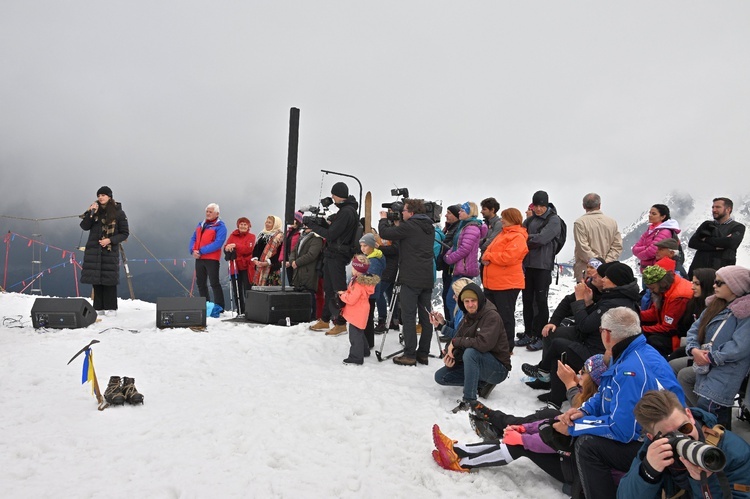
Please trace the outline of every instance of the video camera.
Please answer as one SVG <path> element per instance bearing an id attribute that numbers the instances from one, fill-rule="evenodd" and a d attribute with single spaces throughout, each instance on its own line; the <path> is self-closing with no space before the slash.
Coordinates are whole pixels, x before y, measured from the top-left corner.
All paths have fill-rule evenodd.
<path id="1" fill-rule="evenodd" d="M 403 198 L 390 203 L 384 203 L 380 206 L 389 210 L 386 218 L 390 221 L 395 221 L 402 220 L 402 213 L 404 206 L 403 200 L 409 197 L 409 192 L 408 188 L 395 188 L 390 191 L 392 196 L 400 196 Z M 429 201 L 425 201 L 425 214 L 435 223 L 440 223 L 442 214 L 442 206 L 437 202 Z"/>
<path id="2" fill-rule="evenodd" d="M 665 434 L 657 434 L 653 439 L 667 438 L 674 452 L 674 458 L 677 462 L 680 456 L 693 464 L 708 471 L 717 472 L 723 470 L 726 464 L 726 457 L 723 451 L 718 447 L 692 439 L 691 437 L 678 432 L 670 432 Z"/>
<path id="3" fill-rule="evenodd" d="M 300 211 L 305 212 L 309 212 L 314 216 L 303 216 L 303 225 L 308 226 L 312 223 L 325 227 L 329 225 L 326 215 L 330 206 L 334 204 L 332 197 L 325 197 L 319 201 L 320 206 L 309 205 L 300 207 Z"/>

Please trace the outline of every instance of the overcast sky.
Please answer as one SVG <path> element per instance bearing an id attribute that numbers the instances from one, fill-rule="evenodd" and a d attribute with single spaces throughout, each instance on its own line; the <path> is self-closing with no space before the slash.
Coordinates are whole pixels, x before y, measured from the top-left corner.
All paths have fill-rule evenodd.
<path id="1" fill-rule="evenodd" d="M 321 175 L 322 168 L 358 176 L 379 207 L 394 186 L 408 187 L 412 195 L 451 204 L 495 195 L 503 207 L 526 207 L 534 190 L 545 189 L 569 224 L 580 215 L 582 194 L 593 190 L 603 195 L 603 209 L 626 225 L 675 188 L 701 196 L 726 195 L 740 198 L 748 192 L 750 139 L 750 2 L 640 1 L 619 2 L 397 1 L 101 1 L 5 0 L 0 5 L 0 166 L 3 175 L 0 214 L 43 218 L 81 213 L 94 199 L 97 188 L 108 184 L 127 211 L 133 232 L 150 240 L 157 233 L 174 243 L 174 252 L 157 256 L 186 256 L 189 236 L 208 202 L 220 202 L 223 217 L 231 228 L 238 216 L 249 216 L 257 232 L 268 213 L 283 215 L 290 107 L 301 108 L 297 206 L 316 202 L 339 178 Z M 77 220 L 54 225 L 67 228 L 78 241 Z"/>

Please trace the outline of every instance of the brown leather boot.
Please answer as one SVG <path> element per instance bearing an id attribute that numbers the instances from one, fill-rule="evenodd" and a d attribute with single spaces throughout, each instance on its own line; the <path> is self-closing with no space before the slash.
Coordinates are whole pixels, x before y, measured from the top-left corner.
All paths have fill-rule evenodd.
<path id="1" fill-rule="evenodd" d="M 316 323 L 308 328 L 314 331 L 322 331 L 327 330 L 331 327 L 330 326 L 329 322 L 323 321 L 320 318 Z"/>
<path id="2" fill-rule="evenodd" d="M 134 384 L 134 378 L 123 377 L 123 384 L 122 388 L 124 393 L 125 399 L 128 403 L 132 405 L 139 404 L 143 404 L 143 395 L 138 392 Z"/>
<path id="3" fill-rule="evenodd" d="M 122 384 L 120 376 L 111 376 L 106 389 L 104 395 L 105 400 L 112 405 L 123 405 L 125 401 L 125 396 L 123 392 Z"/>
<path id="4" fill-rule="evenodd" d="M 326 336 L 337 336 L 343 334 L 347 332 L 347 325 L 345 324 L 335 324 L 331 329 L 326 332 Z"/>

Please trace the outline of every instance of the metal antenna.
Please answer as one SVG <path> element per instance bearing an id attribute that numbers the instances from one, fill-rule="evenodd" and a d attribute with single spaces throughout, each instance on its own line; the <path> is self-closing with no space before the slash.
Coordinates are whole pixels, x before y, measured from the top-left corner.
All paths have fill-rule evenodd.
<path id="1" fill-rule="evenodd" d="M 32 276 L 39 276 L 39 278 L 35 279 L 30 290 L 30 294 L 42 294 L 42 281 L 41 277 L 42 271 L 42 250 L 41 239 L 42 235 L 40 229 L 38 220 L 36 220 L 36 234 L 32 234 L 32 238 L 36 241 L 38 241 L 38 244 L 32 242 Z"/>

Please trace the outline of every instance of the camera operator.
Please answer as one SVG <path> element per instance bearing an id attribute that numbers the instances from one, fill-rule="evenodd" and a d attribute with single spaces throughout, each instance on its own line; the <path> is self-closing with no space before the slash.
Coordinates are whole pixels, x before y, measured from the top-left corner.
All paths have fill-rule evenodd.
<path id="1" fill-rule="evenodd" d="M 394 364 L 405 365 L 428 364 L 428 358 L 433 329 L 429 319 L 429 315 L 434 278 L 433 270 L 435 229 L 431 218 L 425 214 L 425 204 L 423 199 L 403 199 L 403 207 L 398 225 L 389 226 L 387 211 L 381 211 L 378 229 L 381 238 L 399 242 L 399 272 L 398 281 L 401 286 L 399 298 L 401 309 L 401 319 L 403 326 L 404 354 L 393 358 Z M 422 329 L 421 337 L 417 349 L 416 324 L 417 311 Z"/>
<path id="2" fill-rule="evenodd" d="M 675 394 L 665 390 L 646 392 L 634 409 L 635 418 L 645 430 L 648 439 L 643 445 L 626 476 L 620 482 L 618 497 L 661 498 L 662 488 L 668 497 L 672 497 L 681 489 L 686 492 L 685 497 L 750 497 L 750 445 L 735 434 L 712 427 L 716 424 L 715 416 L 698 408 L 690 409 L 684 408 Z M 716 447 L 703 446 L 697 442 L 708 442 Z M 713 473 L 707 468 L 720 469 L 723 463 L 723 470 Z M 687 444 L 675 443 L 689 439 Z"/>
<path id="3" fill-rule="evenodd" d="M 326 239 L 323 273 L 325 297 L 327 305 L 334 323 L 330 330 L 325 310 L 322 319 L 309 328 L 313 330 L 327 330 L 326 335 L 331 336 L 336 336 L 347 332 L 345 319 L 341 316 L 337 298 L 339 291 L 347 290 L 346 267 L 353 256 L 352 247 L 359 241 L 354 241 L 358 219 L 358 204 L 355 198 L 349 195 L 348 186 L 342 182 L 336 182 L 331 189 L 331 196 L 338 210 L 331 222 L 327 227 L 320 224 L 316 217 L 304 217 L 303 221 L 312 231 Z"/>

